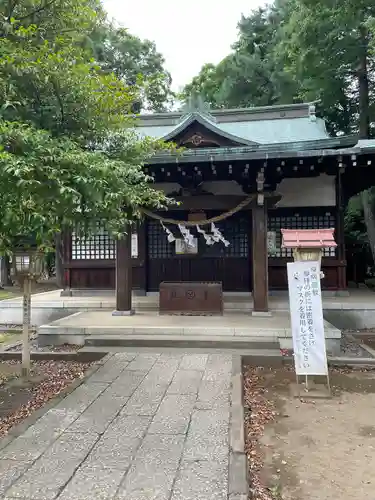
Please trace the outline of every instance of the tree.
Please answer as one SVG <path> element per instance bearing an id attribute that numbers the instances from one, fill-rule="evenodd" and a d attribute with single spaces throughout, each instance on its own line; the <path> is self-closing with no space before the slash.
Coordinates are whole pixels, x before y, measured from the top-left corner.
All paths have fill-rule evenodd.
<path id="1" fill-rule="evenodd" d="M 274 49 L 279 39 L 279 27 L 285 15 L 283 3 L 253 11 L 250 16 L 241 18 L 238 26 L 239 34 L 237 42 L 233 45 L 231 53 L 216 66 L 209 64 L 205 65 L 198 76 L 194 78 L 192 82 L 185 87 L 182 97 L 184 99 L 193 92 L 198 93 L 215 108 L 226 107 L 247 107 L 288 103 L 293 102 L 297 94 L 295 82 L 291 76 L 284 71 L 277 58 Z"/>
<path id="2" fill-rule="evenodd" d="M 157 51 L 154 43 L 148 40 L 142 40 L 138 37 L 131 34 L 125 28 L 116 28 L 107 21 L 96 28 L 90 36 L 90 41 L 94 55 L 103 71 L 115 74 L 119 80 L 123 81 L 126 85 L 139 86 L 140 96 L 139 109 L 158 111 L 165 111 L 171 105 L 173 95 L 171 91 L 171 75 L 164 68 L 165 61 L 162 55 Z"/>
<path id="3" fill-rule="evenodd" d="M 127 85 L 112 73 L 102 71 L 81 43 L 92 28 L 97 14 L 90 0 L 43 0 L 39 2 L 31 0 L 22 4 L 13 1 L 10 15 L 6 12 L 1 27 L 0 58 L 0 205 L 2 216 L 0 222 L 0 252 L 11 253 L 16 243 L 30 241 L 41 251 L 53 246 L 55 235 L 68 228 L 73 228 L 83 234 L 95 231 L 96 223 L 100 221 L 115 238 L 122 238 L 125 227 L 142 217 L 142 207 L 162 207 L 170 202 L 161 192 L 154 190 L 143 168 L 144 163 L 156 150 L 166 147 L 163 143 L 149 139 L 140 140 L 134 130 L 134 121 L 129 116 L 132 105 L 138 98 L 139 88 Z M 24 345 L 23 363 L 25 372 L 29 370 L 30 358 L 27 341 Z M 46 25 L 45 16 L 55 16 Z M 26 334 L 29 320 L 24 319 Z M 73 20 L 72 12 L 79 17 Z"/>
<path id="4" fill-rule="evenodd" d="M 192 91 L 200 93 L 214 107 L 230 107 L 267 105 L 320 100 L 319 111 L 326 120 L 330 132 L 334 134 L 347 134 L 359 132 L 361 138 L 369 138 L 374 117 L 374 59 L 375 5 L 369 0 L 344 0 L 340 2 L 329 0 L 279 0 L 269 7 L 255 11 L 240 20 L 238 39 L 229 55 L 216 66 L 206 65 L 201 72 L 184 90 L 183 98 Z"/>
<path id="5" fill-rule="evenodd" d="M 324 115 L 328 120 L 332 131 L 336 133 L 352 133 L 358 131 L 361 138 L 368 138 L 371 132 L 370 127 L 374 111 L 370 106 L 370 98 L 373 94 L 374 60 L 370 53 L 372 35 L 368 24 L 375 14 L 375 5 L 369 0 L 344 0 L 340 2 L 329 0 L 289 0 L 290 14 L 287 21 L 282 28 L 282 40 L 279 47 L 280 54 L 284 57 L 286 69 L 302 82 L 302 97 L 320 99 Z"/>

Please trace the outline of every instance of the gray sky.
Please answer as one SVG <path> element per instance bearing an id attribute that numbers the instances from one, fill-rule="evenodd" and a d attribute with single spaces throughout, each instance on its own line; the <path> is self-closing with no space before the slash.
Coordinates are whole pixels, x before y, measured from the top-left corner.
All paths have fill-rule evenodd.
<path id="1" fill-rule="evenodd" d="M 178 90 L 198 73 L 203 64 L 207 62 L 217 63 L 229 53 L 231 44 L 236 40 L 237 30 L 237 24 L 243 12 L 246 16 L 253 9 L 265 4 L 265 0 L 200 0 L 193 2 L 177 0 L 103 0 L 110 17 L 114 19 L 123 26 L 128 28 L 130 32 L 143 38 L 147 38 L 156 42 L 158 51 L 164 55 L 167 69 L 172 73 L 174 90 Z"/>

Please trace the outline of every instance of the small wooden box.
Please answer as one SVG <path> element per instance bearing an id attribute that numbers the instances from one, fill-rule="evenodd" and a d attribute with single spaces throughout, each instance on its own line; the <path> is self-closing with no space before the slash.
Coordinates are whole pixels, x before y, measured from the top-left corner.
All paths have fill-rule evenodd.
<path id="1" fill-rule="evenodd" d="M 223 303 L 222 282 L 161 282 L 160 287 L 159 314 L 185 315 L 223 315 Z"/>

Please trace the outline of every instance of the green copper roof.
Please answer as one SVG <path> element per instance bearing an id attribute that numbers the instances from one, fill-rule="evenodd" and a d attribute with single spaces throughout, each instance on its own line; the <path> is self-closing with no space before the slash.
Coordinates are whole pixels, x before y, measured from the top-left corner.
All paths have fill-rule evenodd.
<path id="1" fill-rule="evenodd" d="M 210 111 L 200 105 L 194 110 L 191 106 L 179 112 L 139 115 L 138 130 L 141 135 L 170 140 L 187 127 L 195 120 L 204 125 L 209 129 L 240 144 L 247 145 L 255 144 L 264 145 L 324 140 L 329 138 L 324 121 L 315 115 L 315 104 L 297 104 L 286 106 L 275 106 L 256 108 L 217 110 Z"/>

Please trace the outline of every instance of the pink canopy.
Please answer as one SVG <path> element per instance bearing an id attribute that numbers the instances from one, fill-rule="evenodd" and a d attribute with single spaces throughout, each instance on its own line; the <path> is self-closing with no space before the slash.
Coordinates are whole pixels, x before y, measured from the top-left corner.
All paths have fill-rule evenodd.
<path id="1" fill-rule="evenodd" d="M 303 230 L 285 229 L 281 229 L 282 237 L 282 248 L 314 248 L 337 247 L 334 237 L 334 229 L 307 229 Z"/>

